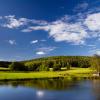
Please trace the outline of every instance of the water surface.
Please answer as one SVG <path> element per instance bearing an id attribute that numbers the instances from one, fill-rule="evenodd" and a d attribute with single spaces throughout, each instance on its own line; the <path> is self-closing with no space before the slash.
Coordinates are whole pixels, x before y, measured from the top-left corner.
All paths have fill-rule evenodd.
<path id="1" fill-rule="evenodd" d="M 100 90 L 100 81 L 98 80 L 89 81 L 91 80 L 73 81 L 69 81 L 65 79 L 36 79 L 32 80 L 16 81 L 0 81 L 0 100 L 100 100 L 100 94 L 99 96 Z"/>

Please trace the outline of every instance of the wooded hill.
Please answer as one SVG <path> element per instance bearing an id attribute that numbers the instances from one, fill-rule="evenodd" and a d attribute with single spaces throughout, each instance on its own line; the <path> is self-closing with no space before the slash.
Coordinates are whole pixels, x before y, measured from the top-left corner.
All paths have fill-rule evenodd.
<path id="1" fill-rule="evenodd" d="M 52 70 L 54 71 L 61 70 L 61 68 L 67 67 L 65 68 L 70 69 L 70 67 L 85 68 L 87 68 L 91 66 L 90 62 L 91 58 L 92 57 L 86 56 L 52 56 L 54 57 L 49 57 L 39 58 L 31 60 L 26 61 L 14 62 L 11 64 L 10 69 L 20 71 L 49 71 L 50 68 L 54 69 Z"/>

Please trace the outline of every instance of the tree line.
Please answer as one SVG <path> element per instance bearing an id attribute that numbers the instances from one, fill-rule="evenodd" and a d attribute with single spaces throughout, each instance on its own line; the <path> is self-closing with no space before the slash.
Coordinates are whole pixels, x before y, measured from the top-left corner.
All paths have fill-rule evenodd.
<path id="1" fill-rule="evenodd" d="M 90 57 L 84 56 L 58 56 L 54 57 L 51 57 L 41 58 L 33 60 L 26 61 L 20 62 L 12 62 L 9 66 L 10 69 L 14 71 L 49 71 L 50 69 L 51 67 L 53 71 L 60 71 L 62 67 L 63 68 L 66 68 L 68 71 L 70 68 L 70 67 L 85 68 L 87 68 L 91 66 L 90 61 Z"/>

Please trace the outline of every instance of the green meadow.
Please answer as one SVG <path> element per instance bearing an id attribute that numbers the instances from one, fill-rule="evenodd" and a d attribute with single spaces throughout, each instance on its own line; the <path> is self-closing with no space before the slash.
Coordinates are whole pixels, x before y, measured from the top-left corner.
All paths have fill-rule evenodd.
<path id="1" fill-rule="evenodd" d="M 26 61 L 14 62 L 0 62 L 0 80 L 11 80 L 22 79 L 26 79 L 43 78 L 57 78 L 61 77 L 69 79 L 74 78 L 91 78 L 93 77 L 93 73 L 96 72 L 96 73 L 100 71 L 99 62 L 100 58 L 98 57 L 79 56 L 55 56 L 57 57 L 52 57 L 40 58 Z"/>
<path id="2" fill-rule="evenodd" d="M 6 71 L 8 72 L 2 71 L 0 73 L 0 80 L 10 80 L 23 79 L 27 79 L 42 78 L 54 78 L 63 77 L 69 79 L 74 77 L 81 78 L 85 78 L 83 77 L 87 78 L 92 77 L 92 72 L 94 71 L 89 68 L 71 68 L 70 70 L 64 71 L 48 71 L 34 72 L 12 72 Z"/>

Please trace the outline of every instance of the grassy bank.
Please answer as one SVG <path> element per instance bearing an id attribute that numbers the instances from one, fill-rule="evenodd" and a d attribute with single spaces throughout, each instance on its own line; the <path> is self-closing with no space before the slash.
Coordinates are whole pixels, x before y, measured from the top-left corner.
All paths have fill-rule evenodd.
<path id="1" fill-rule="evenodd" d="M 92 76 L 92 72 L 93 72 L 91 69 L 87 68 L 71 68 L 71 70 L 65 71 L 61 71 L 57 72 L 59 71 L 55 72 L 53 71 L 39 72 L 9 72 L 1 71 L 0 74 L 0 80 L 10 80 L 23 79 L 27 79 L 42 78 L 47 78 L 62 77 L 70 78 L 73 77 L 80 77 L 78 78 L 87 77 L 91 77 Z"/>

